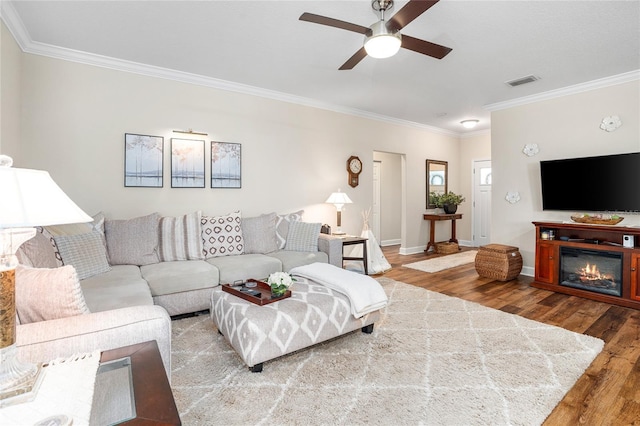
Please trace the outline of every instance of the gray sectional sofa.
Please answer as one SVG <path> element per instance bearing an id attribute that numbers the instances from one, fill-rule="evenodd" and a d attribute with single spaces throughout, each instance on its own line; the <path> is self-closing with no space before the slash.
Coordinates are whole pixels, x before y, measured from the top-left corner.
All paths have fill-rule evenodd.
<path id="1" fill-rule="evenodd" d="M 18 313 L 17 344 L 22 357 L 33 362 L 49 360 L 79 352 L 110 349 L 150 340 L 157 340 L 166 370 L 170 373 L 171 328 L 170 317 L 209 309 L 212 289 L 222 283 L 230 283 L 251 278 L 261 279 L 273 272 L 288 271 L 297 266 L 320 262 L 342 266 L 342 244 L 339 238 L 319 233 L 320 225 L 302 222 L 302 211 L 284 215 L 272 213 L 250 218 L 242 218 L 239 212 L 211 218 L 195 212 L 181 217 L 161 217 L 158 213 L 127 220 L 109 220 L 98 214 L 93 223 L 40 228 L 33 239 L 22 245 L 18 253 L 19 262 L 31 268 L 57 268 L 63 265 L 73 265 L 77 273 L 82 294 L 89 314 L 25 323 L 19 318 L 21 300 L 17 300 Z M 21 285 L 18 273 L 16 286 Z"/>

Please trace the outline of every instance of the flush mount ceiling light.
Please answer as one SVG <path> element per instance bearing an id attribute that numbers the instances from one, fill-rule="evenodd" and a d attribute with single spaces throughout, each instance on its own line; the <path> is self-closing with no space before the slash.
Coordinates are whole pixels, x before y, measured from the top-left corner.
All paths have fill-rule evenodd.
<path id="1" fill-rule="evenodd" d="M 393 33 L 387 29 L 384 20 L 380 20 L 371 26 L 371 34 L 365 35 L 364 48 L 368 55 L 374 58 L 388 58 L 395 55 L 399 50 L 401 46 L 401 34 L 398 32 Z"/>
<path id="2" fill-rule="evenodd" d="M 480 121 L 476 119 L 473 119 L 469 120 L 465 120 L 461 121 L 461 123 L 465 128 L 470 129 L 474 128 L 479 122 Z"/>

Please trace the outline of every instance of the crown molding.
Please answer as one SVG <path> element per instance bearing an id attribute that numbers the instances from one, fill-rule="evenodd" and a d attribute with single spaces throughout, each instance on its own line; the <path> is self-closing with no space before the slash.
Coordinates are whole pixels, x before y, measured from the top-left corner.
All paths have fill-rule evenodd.
<path id="1" fill-rule="evenodd" d="M 640 80 L 640 70 L 636 70 L 624 73 L 591 81 L 574 85 L 537 94 L 523 97 L 507 101 L 485 105 L 483 108 L 489 111 L 496 111 L 537 102 L 580 93 L 593 90 L 611 86 L 630 82 Z"/>
<path id="2" fill-rule="evenodd" d="M 250 95 L 329 111 L 407 127 L 416 128 L 449 136 L 460 137 L 461 133 L 419 123 L 395 118 L 353 108 L 322 102 L 312 99 L 214 78 L 120 59 L 61 47 L 33 41 L 26 30 L 22 21 L 11 3 L 0 0 L 0 18 L 3 20 L 23 52 L 73 62 L 141 75 L 197 85 L 227 91 Z"/>

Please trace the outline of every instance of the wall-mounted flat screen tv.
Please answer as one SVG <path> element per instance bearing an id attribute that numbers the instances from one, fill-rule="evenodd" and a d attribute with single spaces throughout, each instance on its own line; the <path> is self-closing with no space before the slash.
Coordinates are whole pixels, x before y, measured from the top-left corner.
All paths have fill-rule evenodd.
<path id="1" fill-rule="evenodd" d="M 640 153 L 629 153 L 603 156 L 540 161 L 542 196 L 543 210 L 560 210 L 604 212 L 640 211 Z"/>

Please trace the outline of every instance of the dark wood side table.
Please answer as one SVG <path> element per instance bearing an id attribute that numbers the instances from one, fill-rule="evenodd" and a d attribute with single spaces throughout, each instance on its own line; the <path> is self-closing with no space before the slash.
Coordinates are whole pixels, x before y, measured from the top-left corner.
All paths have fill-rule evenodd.
<path id="1" fill-rule="evenodd" d="M 365 275 L 368 275 L 368 267 L 367 248 L 366 243 L 368 239 L 366 238 L 351 236 L 346 236 L 342 238 L 343 252 L 343 260 L 354 260 L 363 262 Z M 363 253 L 362 257 L 344 257 L 344 246 L 356 245 L 361 243 L 363 248 Z"/>
<path id="2" fill-rule="evenodd" d="M 450 220 L 451 222 L 451 237 L 448 242 L 453 242 L 457 243 L 458 241 L 456 238 L 456 220 L 462 218 L 462 214 L 424 214 L 422 219 L 430 221 L 430 239 L 426 247 L 425 252 L 429 252 L 429 250 L 433 247 L 435 251 L 435 224 L 437 221 Z"/>
<path id="3" fill-rule="evenodd" d="M 110 386 L 105 394 L 106 398 L 103 405 L 107 406 L 115 400 L 122 400 L 114 392 L 131 392 L 135 409 L 133 415 L 128 417 L 120 424 L 133 425 L 181 425 L 181 421 L 158 348 L 157 344 L 154 340 L 147 342 L 106 351 L 101 354 L 101 362 L 96 379 L 96 394 L 98 394 L 98 386 L 109 384 Z M 129 375 L 129 384 L 124 386 L 113 385 L 120 382 L 107 379 L 102 383 L 99 374 L 105 374 L 118 368 L 125 369 L 125 375 Z M 92 420 L 100 415 L 92 412 Z M 93 410 L 100 409 L 95 406 L 95 394 Z M 123 407 L 116 407 L 120 412 Z"/>

